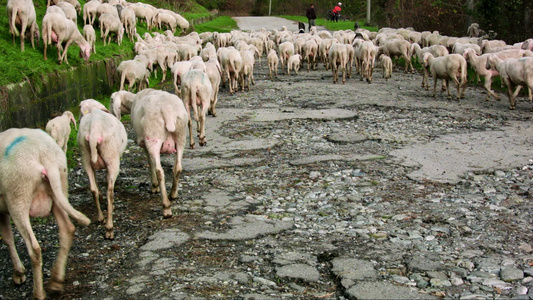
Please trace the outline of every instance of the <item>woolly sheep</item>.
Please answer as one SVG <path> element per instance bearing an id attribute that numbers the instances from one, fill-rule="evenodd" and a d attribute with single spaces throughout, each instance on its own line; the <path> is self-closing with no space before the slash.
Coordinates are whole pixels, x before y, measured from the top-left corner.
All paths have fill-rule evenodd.
<path id="1" fill-rule="evenodd" d="M 391 77 L 393 66 L 391 58 L 385 55 L 386 54 L 381 54 L 379 58 L 381 65 L 383 69 L 383 78 L 385 78 L 387 80 Z"/>
<path id="2" fill-rule="evenodd" d="M 298 74 L 298 70 L 299 70 L 302 59 L 302 58 L 301 54 L 294 54 L 289 57 L 287 61 L 287 73 L 290 77 L 290 70 L 294 70 L 297 76 Z"/>
<path id="3" fill-rule="evenodd" d="M 64 60 L 68 65 L 68 48 L 72 43 L 76 43 L 80 48 L 80 55 L 86 62 L 89 60 L 91 53 L 91 46 L 83 37 L 79 31 L 76 24 L 72 21 L 67 19 L 63 15 L 56 13 L 47 13 L 44 17 L 42 22 L 44 47 L 44 58 L 47 59 L 47 45 L 52 43 L 53 37 L 57 38 L 57 42 L 58 54 L 58 61 L 60 65 Z M 64 42 L 65 46 L 61 47 Z"/>
<path id="4" fill-rule="evenodd" d="M 90 45 L 93 53 L 96 53 L 95 49 L 96 35 L 95 31 L 92 25 L 88 24 L 83 27 L 83 36 L 87 41 Z"/>
<path id="5" fill-rule="evenodd" d="M 194 114 L 194 118 L 197 124 L 198 137 L 200 146 L 205 146 L 207 143 L 205 134 L 206 114 L 209 107 L 213 90 L 211 83 L 206 73 L 199 70 L 191 70 L 184 75 L 182 81 L 182 91 L 181 96 L 186 110 L 189 117 L 188 120 L 190 147 L 192 150 L 195 146 L 193 132 L 192 128 L 191 109 Z"/>
<path id="6" fill-rule="evenodd" d="M 503 82 L 507 87 L 508 94 L 510 105 L 510 109 L 513 110 L 516 108 L 516 98 L 522 86 L 527 87 L 529 91 L 528 96 L 530 103 L 533 99 L 531 92 L 533 88 L 533 57 L 511 58 L 504 60 L 495 55 L 488 56 L 487 64 L 498 71 Z"/>
<path id="7" fill-rule="evenodd" d="M 431 53 L 424 53 L 423 60 L 424 65 L 429 66 L 429 69 L 434 81 L 433 97 L 435 98 L 436 92 L 437 79 L 443 79 L 449 88 L 448 81 L 451 79 L 457 86 L 457 101 L 461 98 L 466 88 L 467 80 L 467 66 L 465 58 L 458 54 L 451 54 L 435 58 Z M 450 89 L 447 89 L 448 94 L 448 98 L 451 98 Z"/>
<path id="8" fill-rule="evenodd" d="M 273 49 L 271 49 L 268 54 L 267 57 L 268 64 L 269 68 L 269 72 L 271 80 L 274 80 L 274 74 L 277 78 L 277 72 L 279 61 L 279 59 L 275 50 Z"/>

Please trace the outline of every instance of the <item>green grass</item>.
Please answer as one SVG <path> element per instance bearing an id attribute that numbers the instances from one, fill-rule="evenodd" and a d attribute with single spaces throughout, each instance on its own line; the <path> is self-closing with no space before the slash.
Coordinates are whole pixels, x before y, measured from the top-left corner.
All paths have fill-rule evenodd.
<path id="1" fill-rule="evenodd" d="M 235 20 L 228 16 L 220 16 L 211 21 L 205 23 L 199 24 L 195 26 L 195 31 L 200 32 L 198 33 L 205 32 L 211 32 L 215 31 L 220 32 L 230 32 L 231 30 L 238 29 L 238 27 Z"/>
<path id="2" fill-rule="evenodd" d="M 354 26 L 354 21 L 347 21 L 331 22 L 321 18 L 315 20 L 317 26 L 323 26 L 327 29 L 333 31 L 351 29 L 353 30 Z M 296 16 L 282 15 L 278 17 L 280 17 L 291 20 L 305 23 L 306 24 L 308 23 L 308 19 L 304 16 Z M 361 28 L 366 29 L 372 31 L 378 31 L 378 27 L 372 26 L 363 26 L 362 24 L 363 22 L 358 22 Z"/>

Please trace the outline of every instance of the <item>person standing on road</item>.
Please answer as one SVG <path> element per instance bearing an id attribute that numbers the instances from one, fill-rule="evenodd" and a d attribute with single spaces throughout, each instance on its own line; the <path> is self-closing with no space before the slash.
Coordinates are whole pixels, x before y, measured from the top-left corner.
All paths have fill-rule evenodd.
<path id="1" fill-rule="evenodd" d="M 333 21 L 338 22 L 340 15 L 342 3 L 340 2 L 336 4 L 338 5 L 336 6 L 335 6 L 332 12 L 332 20 L 335 20 Z"/>
<path id="2" fill-rule="evenodd" d="M 316 14 L 314 4 L 311 4 L 309 8 L 306 11 L 306 16 L 308 19 L 308 32 L 310 32 L 311 28 L 311 27 L 316 25 L 315 21 L 316 19 Z"/>

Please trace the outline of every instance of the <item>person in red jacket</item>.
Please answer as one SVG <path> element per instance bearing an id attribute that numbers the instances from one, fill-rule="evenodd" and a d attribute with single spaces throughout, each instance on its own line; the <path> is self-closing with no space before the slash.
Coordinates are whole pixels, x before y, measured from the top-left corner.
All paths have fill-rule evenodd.
<path id="1" fill-rule="evenodd" d="M 332 11 L 332 20 L 338 22 L 341 10 L 342 3 L 340 2 L 339 2 Z"/>

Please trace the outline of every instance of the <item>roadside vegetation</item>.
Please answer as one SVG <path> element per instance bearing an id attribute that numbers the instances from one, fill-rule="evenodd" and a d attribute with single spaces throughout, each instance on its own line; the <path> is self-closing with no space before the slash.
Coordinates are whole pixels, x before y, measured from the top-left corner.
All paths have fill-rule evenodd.
<path id="1" fill-rule="evenodd" d="M 333 31 L 341 30 L 354 29 L 354 21 L 342 21 L 334 22 L 321 18 L 316 18 L 316 26 L 323 26 L 327 29 Z M 280 17 L 298 22 L 302 22 L 308 26 L 308 19 L 304 16 L 281 15 Z M 365 26 L 363 21 L 358 21 L 359 27 L 372 31 L 378 31 L 379 28 L 375 26 Z"/>

